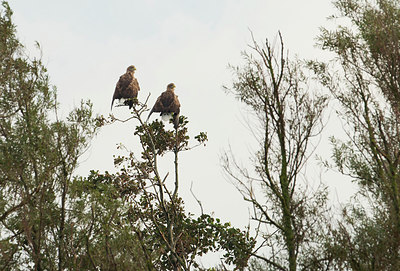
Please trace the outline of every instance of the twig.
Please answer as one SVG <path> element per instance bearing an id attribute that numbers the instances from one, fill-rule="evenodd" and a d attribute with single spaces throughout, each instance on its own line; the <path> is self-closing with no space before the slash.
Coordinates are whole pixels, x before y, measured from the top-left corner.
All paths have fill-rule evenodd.
<path id="1" fill-rule="evenodd" d="M 195 199 L 199 205 L 201 210 L 201 214 L 203 215 L 204 213 L 203 211 L 203 207 L 201 202 L 195 195 L 192 190 L 193 182 L 191 182 L 191 184 L 190 191 L 192 195 Z"/>

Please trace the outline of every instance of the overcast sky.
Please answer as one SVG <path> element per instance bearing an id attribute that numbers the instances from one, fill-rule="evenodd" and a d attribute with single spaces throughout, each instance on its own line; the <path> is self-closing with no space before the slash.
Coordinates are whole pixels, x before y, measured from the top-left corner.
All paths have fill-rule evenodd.
<path id="1" fill-rule="evenodd" d="M 64 116 L 83 99 L 90 99 L 94 104 L 94 112 L 107 116 L 110 112 L 111 99 L 119 76 L 125 72 L 126 67 L 133 64 L 137 67 L 136 75 L 141 88 L 138 99 L 143 100 L 150 93 L 150 106 L 170 82 L 174 82 L 181 104 L 181 113 L 189 119 L 189 133 L 193 136 L 204 130 L 208 133 L 209 141 L 207 145 L 181 155 L 181 183 L 180 192 L 190 212 L 199 213 L 199 209 L 189 191 L 192 182 L 195 194 L 202 201 L 205 213 L 213 213 L 224 221 L 231 221 L 234 226 L 243 227 L 248 224 L 248 208 L 235 188 L 223 175 L 219 159 L 221 153 L 231 145 L 238 159 L 249 165 L 249 159 L 257 145 L 244 124 L 247 114 L 239 102 L 224 92 L 222 86 L 232 83 L 232 72 L 227 68 L 228 64 L 237 65 L 241 63 L 241 51 L 250 51 L 247 45 L 251 42 L 250 28 L 258 42 L 262 42 L 267 38 L 273 41 L 280 30 L 290 57 L 319 59 L 326 58 L 325 54 L 313 46 L 320 27 L 328 24 L 326 18 L 335 12 L 329 0 L 217 0 L 172 0 L 168 1 L 154 0 L 116 0 L 112 1 L 76 0 L 65 1 L 43 0 L 8 0 L 14 12 L 14 21 L 17 26 L 18 37 L 31 53 L 35 55 L 34 41 L 38 41 L 43 51 L 43 61 L 48 68 L 51 83 L 57 87 L 61 111 Z M 86 175 L 90 169 L 114 171 L 112 154 L 117 154 L 116 143 L 123 143 L 134 150 L 138 143 L 133 136 L 135 121 L 103 128 L 93 142 L 92 146 L 82 159 L 78 174 Z M 336 193 L 342 194 L 336 189 L 344 184 L 332 177 L 329 172 L 322 175 Z M 113 109 L 114 114 L 122 119 L 130 116 L 127 106 Z M 166 156 L 164 172 L 174 169 Z M 320 168 L 308 168 L 308 172 L 321 172 Z"/>

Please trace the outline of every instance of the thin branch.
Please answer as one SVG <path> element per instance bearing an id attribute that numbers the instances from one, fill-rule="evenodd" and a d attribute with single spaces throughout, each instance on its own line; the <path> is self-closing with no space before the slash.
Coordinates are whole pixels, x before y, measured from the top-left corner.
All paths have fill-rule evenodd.
<path id="1" fill-rule="evenodd" d="M 190 191 L 192 195 L 195 199 L 199 205 L 201 210 L 201 214 L 203 215 L 204 214 L 203 209 L 203 207 L 201 201 L 197 198 L 193 192 L 192 188 L 193 186 L 193 182 L 191 182 Z"/>

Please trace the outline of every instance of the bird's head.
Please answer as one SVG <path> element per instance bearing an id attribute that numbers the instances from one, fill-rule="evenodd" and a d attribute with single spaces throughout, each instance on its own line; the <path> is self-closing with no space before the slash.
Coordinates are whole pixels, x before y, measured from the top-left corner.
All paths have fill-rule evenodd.
<path id="1" fill-rule="evenodd" d="M 172 92 L 175 88 L 175 84 L 173 83 L 171 83 L 167 85 L 167 89 L 172 90 Z"/>
<path id="2" fill-rule="evenodd" d="M 136 69 L 134 65 L 130 65 L 127 69 L 127 72 L 131 72 L 131 73 L 135 71 Z"/>

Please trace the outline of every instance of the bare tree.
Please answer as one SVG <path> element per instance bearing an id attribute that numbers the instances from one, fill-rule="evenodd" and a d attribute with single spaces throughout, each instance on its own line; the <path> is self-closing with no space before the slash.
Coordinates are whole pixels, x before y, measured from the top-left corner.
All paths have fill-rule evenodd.
<path id="1" fill-rule="evenodd" d="M 300 61 L 289 61 L 285 52 L 282 36 L 279 32 L 280 44 L 275 48 L 267 40 L 263 48 L 253 40 L 252 49 L 255 55 L 244 53 L 246 64 L 241 68 L 234 68 L 237 77 L 229 91 L 239 100 L 247 105 L 258 121 L 255 133 L 261 149 L 253 156 L 254 173 L 240 166 L 232 153 L 226 153 L 223 157 L 223 167 L 233 180 L 246 201 L 250 202 L 253 207 L 252 219 L 257 222 L 256 233 L 261 244 L 252 252 L 253 256 L 262 261 L 273 270 L 311 270 L 320 266 L 327 260 L 317 252 L 325 229 L 322 223 L 327 193 L 323 187 L 315 192 L 307 191 L 306 186 L 299 183 L 302 170 L 310 154 L 310 139 L 322 132 L 322 113 L 327 104 L 327 98 L 321 95 L 313 94 L 310 90 L 307 78 L 303 71 Z"/>

